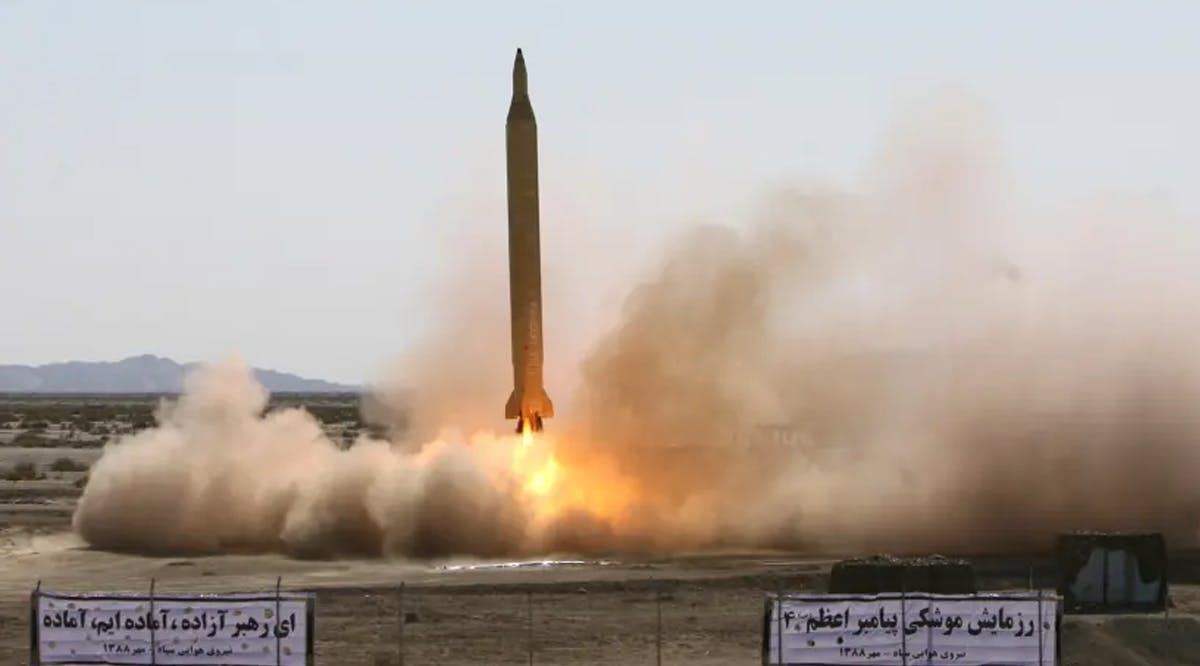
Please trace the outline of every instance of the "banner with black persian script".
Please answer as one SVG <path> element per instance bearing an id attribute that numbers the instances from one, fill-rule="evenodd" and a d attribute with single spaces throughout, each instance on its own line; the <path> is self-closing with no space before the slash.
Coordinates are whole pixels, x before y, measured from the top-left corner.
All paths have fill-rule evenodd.
<path id="1" fill-rule="evenodd" d="M 276 595 L 162 595 L 114 594 L 110 595 L 70 594 L 39 591 L 33 594 L 33 664 L 179 664 L 223 666 L 305 666 L 311 664 L 312 628 L 312 595 L 291 593 Z"/>
<path id="2" fill-rule="evenodd" d="M 1034 594 L 938 595 L 917 593 L 877 595 L 784 595 L 781 605 L 774 594 L 768 597 L 763 630 L 764 664 L 905 666 L 928 665 L 986 666 L 994 663 L 1015 666 L 1053 666 L 1056 662 L 1057 597 Z M 782 631 L 782 650 L 778 639 Z"/>

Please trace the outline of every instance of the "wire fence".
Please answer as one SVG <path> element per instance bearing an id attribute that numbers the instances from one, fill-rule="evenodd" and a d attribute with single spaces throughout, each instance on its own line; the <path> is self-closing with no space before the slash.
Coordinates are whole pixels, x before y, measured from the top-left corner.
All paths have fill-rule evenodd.
<path id="1" fill-rule="evenodd" d="M 314 587 L 310 664 L 318 666 L 511 665 L 691 664 L 705 666 L 762 663 L 770 620 L 764 620 L 764 601 L 781 593 L 822 592 L 829 580 L 824 565 L 805 565 L 780 572 L 740 574 L 731 568 L 723 578 L 708 565 L 691 580 L 685 568 L 675 567 L 670 580 L 650 578 L 651 566 L 639 571 L 637 565 L 610 572 L 558 570 L 552 583 L 533 572 L 498 572 L 485 583 L 455 583 L 423 577 L 417 585 L 398 582 L 391 587 Z M 993 587 L 1050 591 L 1057 576 L 1051 563 L 1022 573 L 1009 565 L 985 573 Z M 148 595 L 152 614 L 158 599 L 212 587 L 214 581 L 171 576 L 166 582 L 148 579 L 142 589 Z M 40 622 L 32 606 L 40 591 L 31 592 L 29 649 L 0 640 L 0 664 L 36 664 L 33 632 Z M 1196 635 L 1195 617 L 1178 617 L 1164 604 L 1160 626 L 1138 628 L 1167 636 Z M 279 594 L 300 591 L 284 578 L 259 579 L 264 583 L 241 591 L 274 595 L 277 618 Z M 4 630 L 5 616 L 0 615 L 0 632 Z M 908 621 L 900 605 L 901 623 Z M 1066 651 L 1056 638 L 1057 651 Z M 1178 663 L 1200 663 L 1189 658 Z"/>
<path id="2" fill-rule="evenodd" d="M 478 664 L 587 664 L 759 664 L 762 657 L 763 590 L 706 581 L 693 584 L 678 581 L 624 580 L 620 581 L 505 585 L 443 585 L 313 589 L 311 664 L 319 666 L 394 666 Z M 141 594 L 153 607 L 174 594 L 186 594 L 174 586 L 148 581 Z M 34 665 L 37 644 L 31 625 L 29 663 Z M 31 593 L 30 623 L 38 622 L 33 606 L 41 591 Z M 279 595 L 279 588 L 268 590 L 264 585 L 263 596 Z M 298 591 L 282 581 L 284 593 Z M 167 640 L 160 635 L 150 640 L 160 644 Z"/>
<path id="3" fill-rule="evenodd" d="M 598 581 L 596 571 L 556 571 L 553 582 L 540 580 L 538 574 L 498 573 L 487 582 L 459 583 L 422 578 L 419 584 L 397 582 L 393 587 L 311 587 L 311 642 L 308 652 L 313 666 L 537 665 L 707 665 L 764 664 L 764 649 L 770 649 L 772 626 L 778 636 L 781 616 L 763 612 L 769 599 L 804 591 L 820 593 L 829 581 L 820 565 L 788 571 L 716 577 L 707 568 L 696 580 L 677 570 L 672 579 L 652 579 L 646 571 L 622 570 Z M 152 609 L 172 595 L 186 595 L 214 585 L 194 579 L 174 578 L 139 584 Z M 239 592 L 275 598 L 275 616 L 282 618 L 277 599 L 301 591 L 284 578 L 258 579 L 264 583 Z M 1032 569 L 1004 580 L 1003 587 L 1047 591 L 1054 599 L 1049 568 L 1037 575 Z M 33 606 L 40 591 L 31 593 L 29 652 L 21 654 L 0 649 L 0 663 L 34 664 L 34 627 L 40 623 Z M 1176 618 L 1164 608 L 1159 626 L 1146 629 L 1173 636 L 1195 631 L 1195 617 Z M 899 605 L 901 627 L 913 618 Z M 1063 643 L 1056 638 L 1054 654 L 1063 651 Z M 152 635 L 151 643 L 167 639 Z"/>
<path id="4" fill-rule="evenodd" d="M 707 590 L 702 587 L 664 585 L 654 589 L 639 587 L 631 589 L 578 587 L 574 590 L 528 590 L 521 592 L 400 587 L 393 591 L 369 590 L 358 596 L 359 609 L 353 607 L 357 593 L 345 591 L 318 593 L 315 655 L 318 663 L 386 665 L 465 664 L 761 664 L 763 592 L 747 590 Z"/>

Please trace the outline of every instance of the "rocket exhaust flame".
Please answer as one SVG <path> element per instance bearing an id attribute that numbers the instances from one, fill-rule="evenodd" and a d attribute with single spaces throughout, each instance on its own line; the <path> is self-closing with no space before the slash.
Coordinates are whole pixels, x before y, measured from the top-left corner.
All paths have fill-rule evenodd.
<path id="1" fill-rule="evenodd" d="M 535 443 L 535 437 L 532 430 L 526 427 L 522 434 L 520 445 L 515 449 L 516 467 L 518 473 L 526 479 L 522 487 L 525 492 L 538 498 L 545 498 L 554 488 L 559 472 L 559 465 L 554 456 L 553 451 L 548 448 L 543 459 L 523 468 L 521 463 L 526 460 Z"/>

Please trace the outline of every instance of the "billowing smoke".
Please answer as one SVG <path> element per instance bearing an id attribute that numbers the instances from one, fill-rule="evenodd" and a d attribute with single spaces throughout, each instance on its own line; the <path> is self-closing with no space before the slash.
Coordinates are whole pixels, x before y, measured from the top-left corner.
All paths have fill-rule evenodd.
<path id="1" fill-rule="evenodd" d="M 585 362 L 580 408 L 587 432 L 619 457 L 631 475 L 655 478 L 668 532 L 692 542 L 844 549 L 1016 549 L 1049 547 L 1055 531 L 1077 529 L 1162 529 L 1176 544 L 1193 543 L 1200 518 L 1200 352 L 1200 231 L 1162 209 L 1109 200 L 1045 211 L 1023 209 L 1008 188 L 982 112 L 967 99 L 952 96 L 902 124 L 867 186 L 854 193 L 801 188 L 779 195 L 748 230 L 694 229 L 673 246 L 657 275 L 634 290 L 622 321 Z M 678 446 L 673 452 L 645 453 L 651 444 Z"/>
<path id="2" fill-rule="evenodd" d="M 583 486 L 574 505 L 545 521 L 512 476 L 512 437 L 438 433 L 439 426 L 492 427 L 508 388 L 507 312 L 484 305 L 507 298 L 445 298 L 431 343 L 408 356 L 398 372 L 414 428 L 339 451 L 299 409 L 262 414 L 267 398 L 237 363 L 198 374 L 186 397 L 163 410 L 160 426 L 111 445 L 95 468 L 75 516 L 76 529 L 93 545 L 142 551 L 279 550 L 296 554 L 502 555 L 557 550 L 787 547 L 829 550 L 1010 550 L 1045 547 L 1060 529 L 1163 529 L 1174 544 L 1194 544 L 1200 512 L 1200 351 L 1200 228 L 1153 204 L 1105 198 L 1047 209 L 1027 206 L 1010 189 L 985 116 L 968 98 L 949 97 L 903 120 L 864 183 L 850 192 L 804 185 L 772 196 L 751 224 L 690 229 L 670 244 L 660 263 L 630 293 L 623 313 L 580 363 L 581 385 L 551 427 L 563 469 Z M 493 284 L 497 276 L 463 272 L 459 285 Z M 383 395 L 377 405 L 394 405 L 401 399 Z M 555 320 L 546 325 L 552 355 Z"/>
<path id="3" fill-rule="evenodd" d="M 287 409 L 264 414 L 268 397 L 243 363 L 234 359 L 193 374 L 184 397 L 161 410 L 158 427 L 129 437 L 109 447 L 94 467 L 74 518 L 76 528 L 86 540 L 97 546 L 146 552 L 204 552 L 277 550 L 303 556 L 397 553 L 427 554 L 460 551 L 494 556 L 522 548 L 525 518 L 506 464 L 509 447 L 495 438 L 480 435 L 470 442 L 459 439 L 436 440 L 415 454 L 398 453 L 387 442 L 364 439 L 346 451 L 325 437 L 319 422 L 302 409 Z"/>

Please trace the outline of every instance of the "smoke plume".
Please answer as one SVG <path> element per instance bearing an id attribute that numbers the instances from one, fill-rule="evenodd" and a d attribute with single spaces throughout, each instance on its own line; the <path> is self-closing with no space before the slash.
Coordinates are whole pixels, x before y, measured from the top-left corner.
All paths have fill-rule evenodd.
<path id="1" fill-rule="evenodd" d="M 1080 529 L 1152 529 L 1165 531 L 1173 545 L 1194 545 L 1200 513 L 1200 351 L 1200 239 L 1192 222 L 1150 203 L 1106 197 L 1047 209 L 1025 205 L 1009 183 L 985 114 L 969 98 L 948 97 L 900 121 L 864 183 L 852 190 L 800 186 L 772 195 L 749 224 L 693 228 L 680 235 L 630 293 L 620 317 L 579 362 L 580 385 L 547 439 L 575 490 L 550 516 L 524 493 L 512 463 L 513 437 L 479 434 L 469 438 L 439 429 L 450 424 L 473 431 L 493 426 L 508 385 L 507 313 L 467 285 L 503 283 L 503 264 L 461 273 L 429 343 L 412 351 L 396 372 L 416 428 L 339 450 L 301 409 L 264 413 L 266 396 L 237 362 L 199 373 L 181 401 L 164 408 L 159 426 L 110 445 L 95 467 L 75 517 L 76 529 L 93 545 L 142 551 L 279 550 L 295 554 L 505 555 L 559 550 L 594 551 L 720 547 L 784 547 L 815 550 L 1006 551 L 1047 548 L 1057 531 Z M 375 404 L 397 405 L 385 392 Z M 556 320 L 546 324 L 551 349 Z"/>

